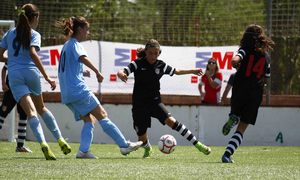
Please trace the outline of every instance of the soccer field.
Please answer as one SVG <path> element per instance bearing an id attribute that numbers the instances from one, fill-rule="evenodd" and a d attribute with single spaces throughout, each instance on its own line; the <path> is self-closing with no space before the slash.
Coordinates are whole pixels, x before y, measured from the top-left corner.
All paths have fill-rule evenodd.
<path id="1" fill-rule="evenodd" d="M 28 154 L 15 153 L 15 143 L 4 142 L 0 142 L 0 160 L 1 164 L 0 173 L 0 179 L 187 179 L 185 180 L 194 179 L 300 179 L 300 147 L 279 147 L 257 146 L 241 146 L 233 157 L 235 164 L 224 164 L 219 161 L 225 147 L 213 146 L 211 155 L 206 156 L 199 152 L 192 146 L 177 146 L 175 152 L 169 155 L 166 155 L 160 152 L 155 145 L 153 157 L 149 159 L 141 158 L 143 154 L 142 148 L 128 156 L 122 156 L 119 152 L 117 145 L 109 145 L 93 144 L 91 150 L 99 159 L 94 160 L 88 159 L 82 160 L 74 158 L 77 151 L 79 144 L 70 144 L 73 150 L 71 154 L 66 156 L 61 153 L 59 147 L 56 143 L 49 143 L 57 157 L 57 161 L 46 161 L 40 149 L 38 143 L 30 142 L 25 143 L 34 153 Z"/>

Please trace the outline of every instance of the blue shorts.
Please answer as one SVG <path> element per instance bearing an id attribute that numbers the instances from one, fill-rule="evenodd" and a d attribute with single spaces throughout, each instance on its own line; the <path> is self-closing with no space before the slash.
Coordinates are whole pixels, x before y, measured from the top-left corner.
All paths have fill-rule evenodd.
<path id="1" fill-rule="evenodd" d="M 96 96 L 91 92 L 90 92 L 84 97 L 86 98 L 80 99 L 80 100 L 69 103 L 66 104 L 66 105 L 73 113 L 76 121 L 77 121 L 81 120 L 80 116 L 85 116 L 89 113 L 99 105 L 100 105 L 100 103 Z"/>
<path id="2" fill-rule="evenodd" d="M 9 83 L 10 88 L 16 101 L 19 102 L 21 98 L 25 95 L 30 94 L 37 96 L 41 95 L 42 91 L 41 88 L 40 73 L 38 69 L 32 68 L 34 69 L 20 69 L 12 71 L 9 71 L 8 75 Z"/>

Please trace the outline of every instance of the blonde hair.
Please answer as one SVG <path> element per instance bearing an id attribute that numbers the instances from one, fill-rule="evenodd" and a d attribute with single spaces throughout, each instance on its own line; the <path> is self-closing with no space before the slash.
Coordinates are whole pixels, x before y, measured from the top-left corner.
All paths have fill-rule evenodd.
<path id="1" fill-rule="evenodd" d="M 208 63 L 210 61 L 215 61 L 216 63 L 216 69 L 215 73 L 219 72 L 219 68 L 220 70 L 219 65 L 219 64 L 217 60 L 218 59 L 216 59 L 212 57 L 213 58 L 208 59 Z M 208 70 L 208 65 L 207 63 L 206 70 Z"/>

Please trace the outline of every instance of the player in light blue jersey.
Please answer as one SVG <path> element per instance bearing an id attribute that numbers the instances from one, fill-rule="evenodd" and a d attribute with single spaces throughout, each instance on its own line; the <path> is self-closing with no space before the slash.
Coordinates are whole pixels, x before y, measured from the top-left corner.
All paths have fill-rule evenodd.
<path id="1" fill-rule="evenodd" d="M 17 27 L 10 30 L 5 34 L 2 40 L 0 50 L 0 57 L 1 61 L 7 62 L 9 83 L 15 100 L 20 103 L 28 118 L 28 121 L 35 136 L 40 144 L 45 157 L 48 161 L 57 159 L 50 149 L 45 139 L 44 135 L 37 113 L 42 117 L 46 125 L 58 141 L 60 147 L 64 154 L 70 153 L 71 149 L 62 136 L 60 130 L 54 117 L 50 111 L 45 106 L 43 100 L 41 88 L 40 73 L 42 74 L 45 79 L 51 86 L 53 90 L 56 88 L 56 84 L 47 74 L 37 54 L 40 48 L 41 42 L 41 37 L 39 33 L 34 30 L 38 25 L 39 19 L 39 12 L 37 7 L 32 4 L 25 4 L 20 11 Z M 6 49 L 7 51 L 8 57 L 3 56 Z"/>
<path id="2" fill-rule="evenodd" d="M 142 141 L 134 142 L 127 141 L 119 129 L 108 117 L 107 113 L 97 98 L 87 86 L 83 78 L 83 65 L 89 67 L 96 75 L 98 83 L 102 83 L 103 77 L 99 71 L 92 63 L 88 57 L 86 52 L 80 42 L 86 40 L 89 33 L 89 24 L 84 17 L 72 17 L 57 22 L 57 26 L 64 30 L 64 35 L 71 38 L 64 44 L 60 57 L 58 74 L 61 92 L 62 103 L 67 105 L 74 114 L 76 120 L 78 121 L 82 119 L 84 123 L 81 133 L 80 146 L 76 158 L 86 158 L 93 159 L 98 158 L 89 151 L 93 139 L 94 119 L 97 119 L 104 132 L 111 137 L 120 148 L 121 154 L 126 155 L 133 151 L 138 149 L 142 145 Z"/>

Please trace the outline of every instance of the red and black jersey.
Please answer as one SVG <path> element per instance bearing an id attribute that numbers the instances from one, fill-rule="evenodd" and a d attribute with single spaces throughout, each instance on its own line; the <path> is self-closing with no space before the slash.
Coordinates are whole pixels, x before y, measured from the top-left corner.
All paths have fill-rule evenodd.
<path id="1" fill-rule="evenodd" d="M 240 66 L 237 71 L 234 80 L 234 86 L 237 86 L 241 88 L 250 90 L 259 88 L 260 90 L 263 86 L 263 81 L 264 77 L 270 77 L 270 65 L 268 61 L 267 60 L 266 54 L 264 54 L 258 51 L 249 50 L 244 48 L 240 48 L 237 55 L 241 58 Z"/>
<path id="2" fill-rule="evenodd" d="M 134 74 L 134 85 L 133 94 L 132 101 L 133 99 L 133 104 L 139 104 L 141 103 L 150 102 L 154 100 L 160 99 L 160 83 L 159 81 L 161 77 L 165 74 L 169 74 L 171 77 L 174 73 L 176 68 L 173 68 L 161 60 L 157 60 L 154 64 L 149 64 L 146 58 L 141 58 L 134 61 L 133 61 L 124 69 L 126 74 L 128 75 L 133 72 Z"/>

